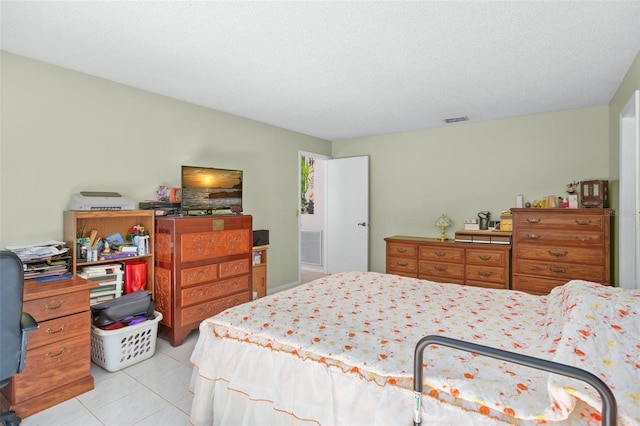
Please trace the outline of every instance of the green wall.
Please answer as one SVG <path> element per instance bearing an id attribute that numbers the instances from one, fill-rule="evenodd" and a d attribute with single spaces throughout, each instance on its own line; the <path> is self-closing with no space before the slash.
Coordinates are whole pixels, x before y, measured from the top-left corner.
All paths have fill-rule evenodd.
<path id="1" fill-rule="evenodd" d="M 180 101 L 4 52 L 1 56 L 0 131 L 0 247 L 62 238 L 62 215 L 71 194 L 84 190 L 119 191 L 135 200 L 154 199 L 157 185 L 180 186 L 179 165 L 184 164 L 244 169 L 245 173 L 245 212 L 254 216 L 254 229 L 270 229 L 269 289 L 298 281 L 298 151 L 343 157 L 362 155 L 370 156 L 370 270 L 385 271 L 384 237 L 396 234 L 438 236 L 435 219 L 444 212 L 455 221 L 448 234 L 450 238 L 466 218 L 476 217 L 478 211 L 489 210 L 495 220 L 503 209 L 512 208 L 519 193 L 528 201 L 552 195 L 564 195 L 565 185 L 572 180 L 605 179 L 613 181 L 611 199 L 616 200 L 618 113 L 635 88 L 640 87 L 640 58 L 635 60 L 610 105 L 477 123 L 472 122 L 419 131 L 332 142 L 323 140 Z"/>
<path id="2" fill-rule="evenodd" d="M 462 229 L 464 218 L 476 218 L 479 211 L 489 210 L 493 219 L 499 218 L 501 210 L 515 207 L 515 195 L 522 194 L 527 201 L 545 198 L 549 195 L 565 195 L 565 185 L 573 180 L 607 179 L 609 171 L 608 148 L 608 107 L 597 107 L 476 123 L 471 122 L 426 130 L 343 141 L 333 143 L 333 156 L 338 157 L 365 155 L 370 156 L 370 222 L 370 269 L 378 271 L 385 271 L 385 237 L 393 235 L 405 235 L 437 237 L 440 233 L 434 222 L 443 213 L 453 219 L 454 224 L 448 231 L 448 237 L 453 238 L 456 229 Z"/>
<path id="3" fill-rule="evenodd" d="M 2 52 L 1 60 L 0 207 L 0 247 L 38 242 L 51 239 L 62 239 L 63 215 L 71 194 L 84 190 L 117 191 L 137 201 L 156 198 L 155 191 L 158 185 L 180 186 L 180 164 L 244 169 L 245 213 L 253 215 L 255 229 L 270 229 L 269 288 L 298 281 L 298 151 L 302 150 L 330 155 L 331 142 L 194 105 L 8 53 Z"/>

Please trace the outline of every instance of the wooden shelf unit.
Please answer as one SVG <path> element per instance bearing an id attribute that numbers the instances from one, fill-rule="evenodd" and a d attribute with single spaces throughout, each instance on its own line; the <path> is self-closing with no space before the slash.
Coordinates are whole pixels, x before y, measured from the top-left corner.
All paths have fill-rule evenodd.
<path id="1" fill-rule="evenodd" d="M 122 262 L 121 263 L 136 261 L 142 261 L 146 263 L 147 273 L 147 290 L 154 295 L 154 239 L 155 221 L 154 210 L 133 210 L 129 211 L 64 211 L 64 239 L 71 252 L 71 272 L 75 275 L 85 266 Z M 88 262 L 79 260 L 77 250 L 76 239 L 81 233 L 83 237 L 89 236 L 92 229 L 96 229 L 98 237 L 105 238 L 117 232 L 125 239 L 126 233 L 137 224 L 143 226 L 149 235 L 149 243 L 150 253 L 143 256 L 133 256 L 124 258 L 92 261 Z"/>
<path id="2" fill-rule="evenodd" d="M 253 291 L 257 293 L 258 298 L 266 296 L 267 292 L 267 252 L 268 248 L 265 246 L 259 246 L 257 247 L 253 247 L 253 256 L 252 260 L 253 272 L 253 276 L 252 281 Z"/>

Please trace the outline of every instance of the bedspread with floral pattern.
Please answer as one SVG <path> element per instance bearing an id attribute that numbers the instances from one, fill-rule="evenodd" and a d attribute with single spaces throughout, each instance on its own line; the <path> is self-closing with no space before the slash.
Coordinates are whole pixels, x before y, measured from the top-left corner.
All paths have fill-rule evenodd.
<path id="1" fill-rule="evenodd" d="M 555 289 L 547 296 L 536 296 L 514 291 L 489 289 L 433 282 L 378 273 L 348 272 L 333 275 L 232 308 L 208 320 L 218 337 L 232 339 L 322 364 L 376 383 L 381 386 L 396 386 L 412 389 L 414 348 L 419 339 L 429 334 L 437 334 L 572 365 L 588 370 L 602 378 L 613 390 L 618 402 L 619 420 L 624 424 L 640 424 L 640 292 L 608 287 L 582 281 L 573 281 Z M 423 375 L 426 396 L 508 421 L 529 420 L 544 422 L 566 419 L 576 408 L 576 397 L 588 403 L 580 404 L 582 412 L 572 414 L 586 423 L 599 422 L 600 399 L 595 391 L 575 380 L 560 377 L 537 370 L 444 347 L 431 346 L 425 350 Z"/>

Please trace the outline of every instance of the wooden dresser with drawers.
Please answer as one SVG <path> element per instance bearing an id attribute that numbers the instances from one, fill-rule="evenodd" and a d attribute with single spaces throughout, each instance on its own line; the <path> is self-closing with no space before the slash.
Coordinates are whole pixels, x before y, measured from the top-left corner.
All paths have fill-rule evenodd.
<path id="1" fill-rule="evenodd" d="M 41 283 L 37 283 L 33 280 L 25 280 L 23 294 L 23 312 L 29 313 L 38 323 L 39 329 L 28 336 L 25 370 L 11 378 L 9 384 L 0 390 L 0 408 L 14 410 L 21 417 L 26 417 L 79 395 L 94 388 L 94 381 L 91 372 L 91 334 L 90 289 L 97 285 L 77 276 L 70 279 Z"/>
<path id="2" fill-rule="evenodd" d="M 387 273 L 446 283 L 453 283 L 490 288 L 505 289 L 510 288 L 510 256 L 511 246 L 507 244 L 491 244 L 461 243 L 450 240 L 443 241 L 433 238 L 428 238 L 405 236 L 386 237 L 386 269 Z"/>
<path id="3" fill-rule="evenodd" d="M 513 265 L 512 289 L 524 291 L 534 294 L 547 294 L 555 287 L 575 279 L 585 280 L 610 285 L 610 226 L 613 210 L 589 208 L 590 209 L 512 209 L 513 219 Z"/>
<path id="4" fill-rule="evenodd" d="M 157 218 L 155 224 L 155 295 L 156 309 L 164 315 L 159 325 L 160 330 L 167 335 L 171 346 L 179 346 L 191 331 L 197 328 L 201 321 L 230 307 L 250 301 L 252 297 L 252 217 L 248 215 L 234 216 L 215 215 L 198 217 L 175 217 Z"/>

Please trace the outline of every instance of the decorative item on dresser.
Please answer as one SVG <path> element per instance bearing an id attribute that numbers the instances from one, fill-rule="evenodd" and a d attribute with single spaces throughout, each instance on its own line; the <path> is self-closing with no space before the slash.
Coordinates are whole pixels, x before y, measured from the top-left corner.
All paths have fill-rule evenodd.
<path id="1" fill-rule="evenodd" d="M 442 241 L 438 239 L 406 236 L 395 236 L 385 238 L 386 244 L 386 273 L 442 282 L 462 284 L 489 288 L 508 289 L 510 277 L 510 252 L 511 246 L 507 244 L 492 244 L 458 243 L 452 240 Z"/>
<path id="2" fill-rule="evenodd" d="M 541 295 L 547 294 L 555 287 L 572 280 L 580 279 L 610 285 L 610 224 L 613 210 L 590 208 L 588 209 L 512 209 L 513 217 L 513 274 L 512 281 L 513 289 Z"/>
<path id="3" fill-rule="evenodd" d="M 78 277 L 69 279 L 38 283 L 33 280 L 25 280 L 23 295 L 23 311 L 30 314 L 39 324 L 39 329 L 29 335 L 25 368 L 23 372 L 13 377 L 8 385 L 0 391 L 0 406 L 13 410 L 21 417 L 26 417 L 86 392 L 94 388 L 94 381 L 90 371 L 91 361 L 91 317 L 89 300 L 90 290 L 95 284 Z"/>
<path id="4" fill-rule="evenodd" d="M 252 296 L 252 216 L 243 216 L 214 216 L 157 218 L 155 225 L 155 294 L 156 310 L 162 313 L 163 318 L 159 326 L 161 331 L 167 334 L 171 346 L 179 346 L 191 331 L 198 328 L 201 321 L 230 307 L 250 301 Z"/>

